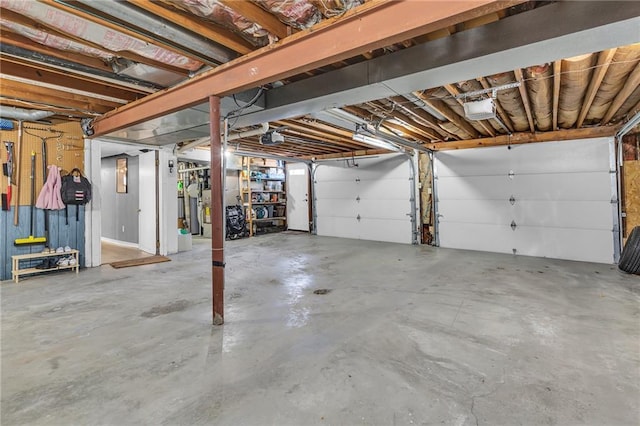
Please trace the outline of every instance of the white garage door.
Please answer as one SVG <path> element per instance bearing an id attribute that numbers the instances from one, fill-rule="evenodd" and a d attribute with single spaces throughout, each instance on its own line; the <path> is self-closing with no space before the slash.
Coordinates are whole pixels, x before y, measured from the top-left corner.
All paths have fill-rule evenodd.
<path id="1" fill-rule="evenodd" d="M 393 154 L 355 159 L 355 167 L 352 160 L 327 161 L 319 163 L 315 175 L 315 194 L 317 229 L 317 235 L 402 243 L 412 243 L 410 191 L 410 167 L 406 156 Z"/>
<path id="2" fill-rule="evenodd" d="M 435 166 L 439 245 L 446 247 L 605 263 L 614 263 L 614 225 L 617 221 L 616 189 L 613 139 L 608 138 L 582 140 L 472 149 L 437 153 Z"/>

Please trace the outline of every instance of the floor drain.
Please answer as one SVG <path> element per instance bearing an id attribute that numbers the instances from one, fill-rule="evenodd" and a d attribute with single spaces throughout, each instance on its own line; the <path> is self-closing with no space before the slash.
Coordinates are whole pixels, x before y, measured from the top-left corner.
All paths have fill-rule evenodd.
<path id="1" fill-rule="evenodd" d="M 313 293 L 319 295 L 323 295 L 328 293 L 332 290 L 330 289 L 318 289 L 313 292 Z"/>

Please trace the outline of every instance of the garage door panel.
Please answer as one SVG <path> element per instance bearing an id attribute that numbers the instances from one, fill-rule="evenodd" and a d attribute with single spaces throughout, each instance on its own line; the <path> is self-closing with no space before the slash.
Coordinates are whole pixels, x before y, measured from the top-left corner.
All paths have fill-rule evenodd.
<path id="1" fill-rule="evenodd" d="M 357 193 L 356 182 L 350 182 L 341 181 L 321 182 L 319 181 L 315 187 L 315 197 L 318 199 L 332 198 L 330 199 L 355 199 Z"/>
<path id="2" fill-rule="evenodd" d="M 562 228 L 572 228 L 589 229 L 612 230 L 611 218 L 612 212 L 612 206 L 610 202 L 606 201 L 525 201 L 517 202 L 513 207 L 514 220 L 518 225 L 527 226 Z"/>
<path id="3" fill-rule="evenodd" d="M 362 217 L 358 224 L 359 234 L 358 238 L 369 240 L 411 244 L 411 224 L 409 216 L 404 220 L 396 220 L 392 219 L 388 220 L 376 218 Z"/>
<path id="4" fill-rule="evenodd" d="M 504 175 L 506 168 L 508 174 L 509 167 L 504 167 L 509 165 L 510 161 L 509 150 L 505 147 L 497 147 L 496 149 L 484 150 L 471 149 L 452 152 L 438 152 L 437 156 L 438 160 L 437 168 L 436 172 L 439 177 L 460 176 L 473 176 Z"/>
<path id="5" fill-rule="evenodd" d="M 580 230 L 564 228 L 524 227 L 518 227 L 515 233 L 517 253 L 525 255 L 603 263 L 613 263 L 613 234 L 611 230 Z"/>
<path id="6" fill-rule="evenodd" d="M 473 176 L 471 177 L 438 177 L 438 200 L 488 199 L 493 200 L 508 200 L 514 190 L 514 184 L 512 180 L 505 176 Z"/>
<path id="7" fill-rule="evenodd" d="M 477 223 L 480 224 L 503 224 L 511 222 L 512 212 L 513 208 L 508 201 L 488 200 L 448 200 L 447 202 L 439 203 L 438 215 L 440 216 L 440 223 L 447 222 Z"/>
<path id="8" fill-rule="evenodd" d="M 527 144 L 511 146 L 511 151 L 513 155 L 510 166 L 517 174 L 524 173 L 568 173 L 590 171 L 608 171 L 610 167 L 610 160 L 608 138 L 596 138 L 561 142 L 551 142 L 545 143 L 544 149 L 540 149 L 538 144 Z M 536 158 L 536 161 L 531 161 L 532 156 Z"/>
<path id="9" fill-rule="evenodd" d="M 357 221 L 355 218 L 335 217 L 327 216 L 322 218 L 322 220 L 318 221 L 317 228 L 317 235 L 336 237 L 359 239 L 359 235 L 357 227 Z"/>
<path id="10" fill-rule="evenodd" d="M 356 194 L 361 198 L 378 199 L 383 198 L 389 200 L 409 200 L 410 188 L 409 179 L 383 179 L 385 180 L 369 181 L 363 181 L 358 183 L 355 188 Z"/>
<path id="11" fill-rule="evenodd" d="M 362 199 L 358 202 L 355 203 L 355 209 L 362 217 L 371 216 L 388 219 L 401 218 L 410 212 L 410 207 L 408 203 L 397 203 L 396 200 L 386 199 L 381 198 L 377 200 L 373 199 Z"/>
<path id="12" fill-rule="evenodd" d="M 450 248 L 507 253 L 511 253 L 514 246 L 514 233 L 509 227 L 502 225 L 449 222 L 442 222 L 439 229 L 440 235 L 440 246 Z M 468 237 L 473 235 L 473 239 Z"/>
<path id="13" fill-rule="evenodd" d="M 343 180 L 353 180 L 358 179 L 365 180 L 388 179 L 401 178 L 408 179 L 410 174 L 406 165 L 407 160 L 405 156 L 392 154 L 373 158 L 368 158 L 356 159 L 357 167 L 351 167 L 347 166 L 345 161 L 340 161 L 320 162 L 315 175 L 318 180 L 324 181 Z"/>
<path id="14" fill-rule="evenodd" d="M 321 217 L 329 216 L 330 217 L 345 217 L 356 218 L 358 214 L 358 209 L 355 201 L 324 199 L 326 200 L 319 200 L 316 209 L 316 214 Z"/>
<path id="15" fill-rule="evenodd" d="M 610 172 L 599 172 L 558 173 L 523 175 L 518 175 L 514 176 L 514 196 L 516 199 L 535 200 L 541 199 L 552 200 L 573 200 L 580 201 L 587 200 L 594 201 L 598 200 L 605 201 L 610 201 L 612 196 L 611 191 L 611 187 Z"/>

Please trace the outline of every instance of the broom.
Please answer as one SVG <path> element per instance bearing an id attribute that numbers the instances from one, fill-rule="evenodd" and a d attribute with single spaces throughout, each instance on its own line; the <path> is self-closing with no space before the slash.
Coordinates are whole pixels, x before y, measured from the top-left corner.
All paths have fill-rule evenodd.
<path id="1" fill-rule="evenodd" d="M 30 234 L 28 238 L 23 238 L 15 239 L 14 244 L 16 245 L 43 244 L 47 242 L 46 237 L 34 237 L 34 221 L 35 189 L 35 179 L 36 157 L 36 153 L 32 150 L 31 157 L 31 173 L 30 177 L 31 181 L 30 224 Z"/>

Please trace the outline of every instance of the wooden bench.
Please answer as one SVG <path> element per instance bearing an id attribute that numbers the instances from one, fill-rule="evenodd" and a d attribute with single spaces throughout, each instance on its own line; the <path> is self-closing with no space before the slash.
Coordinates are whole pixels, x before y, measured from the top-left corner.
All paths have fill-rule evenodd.
<path id="1" fill-rule="evenodd" d="M 19 277 L 23 275 L 40 273 L 59 270 L 71 269 L 75 269 L 77 275 L 79 272 L 79 250 L 71 249 L 73 250 L 61 253 L 35 253 L 12 256 L 12 278 L 17 284 L 19 281 Z M 40 269 L 33 267 L 31 267 L 20 269 L 20 261 L 29 261 L 29 265 L 33 263 L 34 259 L 44 259 L 52 257 L 68 257 L 73 256 L 76 261 L 74 265 L 60 266 L 56 266 L 52 268 L 44 269 Z"/>

